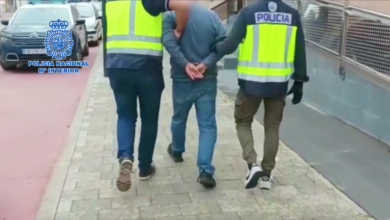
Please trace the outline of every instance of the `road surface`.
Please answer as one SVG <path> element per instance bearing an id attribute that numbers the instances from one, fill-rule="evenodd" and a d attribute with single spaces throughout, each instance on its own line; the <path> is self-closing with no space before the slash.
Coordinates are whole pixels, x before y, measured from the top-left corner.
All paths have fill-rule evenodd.
<path id="1" fill-rule="evenodd" d="M 0 159 L 1 163 L 0 170 L 0 220 L 33 220 L 41 202 L 42 197 L 54 166 L 59 157 L 77 106 L 87 80 L 95 60 L 98 48 L 90 48 L 90 54 L 86 59 L 91 67 L 83 67 L 80 74 L 36 74 L 37 70 L 19 70 L 11 72 L 3 71 L 0 67 Z"/>

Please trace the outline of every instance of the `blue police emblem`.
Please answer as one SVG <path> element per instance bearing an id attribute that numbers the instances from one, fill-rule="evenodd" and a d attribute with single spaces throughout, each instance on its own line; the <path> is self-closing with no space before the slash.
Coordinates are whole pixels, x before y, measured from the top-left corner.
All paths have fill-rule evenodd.
<path id="1" fill-rule="evenodd" d="M 52 21 L 49 22 L 49 26 L 53 29 L 48 31 L 47 30 L 46 38 L 44 42 L 44 43 L 46 50 L 46 54 L 58 60 L 60 60 L 63 58 L 71 55 L 74 44 L 74 43 L 71 31 L 65 29 L 68 27 L 69 23 L 66 21 L 61 21 L 59 18 L 58 20 Z"/>

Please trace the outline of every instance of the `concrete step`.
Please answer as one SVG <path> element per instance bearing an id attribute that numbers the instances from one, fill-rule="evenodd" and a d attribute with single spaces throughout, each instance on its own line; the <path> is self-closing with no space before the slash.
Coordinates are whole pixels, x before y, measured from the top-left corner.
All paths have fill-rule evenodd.
<path id="1" fill-rule="evenodd" d="M 224 57 L 223 62 L 224 63 L 223 66 L 224 69 L 236 69 L 238 62 L 237 57 L 234 55 L 228 55 Z"/>
<path id="2" fill-rule="evenodd" d="M 217 62 L 218 71 L 219 70 L 223 70 L 224 68 L 224 64 L 223 59 Z"/>

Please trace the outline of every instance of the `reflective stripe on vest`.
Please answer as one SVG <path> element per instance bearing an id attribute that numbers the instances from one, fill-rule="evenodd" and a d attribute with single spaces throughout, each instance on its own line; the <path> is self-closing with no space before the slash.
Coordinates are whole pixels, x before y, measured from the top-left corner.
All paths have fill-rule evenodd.
<path id="1" fill-rule="evenodd" d="M 150 15 L 143 7 L 142 1 L 136 0 L 111 0 L 106 3 L 107 33 L 107 41 L 106 46 L 108 54 L 118 53 L 123 54 L 152 55 L 150 56 L 162 56 L 163 52 L 163 47 L 161 38 L 162 36 L 162 15 L 155 17 Z"/>
<path id="2" fill-rule="evenodd" d="M 279 24 L 260 24 L 258 25 L 251 25 L 247 26 L 247 30 L 246 37 L 243 43 L 240 45 L 237 69 L 238 77 L 239 79 L 264 83 L 267 82 L 274 82 L 279 83 L 288 81 L 294 71 L 295 45 L 297 27 Z"/>

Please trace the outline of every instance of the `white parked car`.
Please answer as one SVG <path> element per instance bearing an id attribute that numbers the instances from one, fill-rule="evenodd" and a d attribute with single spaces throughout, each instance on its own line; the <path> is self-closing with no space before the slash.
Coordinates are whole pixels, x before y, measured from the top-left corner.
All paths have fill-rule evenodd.
<path id="1" fill-rule="evenodd" d="M 98 10 L 99 14 L 99 16 L 102 16 L 102 3 L 100 2 L 91 2 L 96 8 Z"/>
<path id="2" fill-rule="evenodd" d="M 89 3 L 76 3 L 74 4 L 73 4 L 76 8 L 80 17 L 86 21 L 87 32 L 88 36 L 88 41 L 91 45 L 96 46 L 99 44 L 99 40 L 103 39 L 102 38 L 103 33 L 102 28 L 102 17 L 99 13 L 97 9 L 93 4 Z"/>

